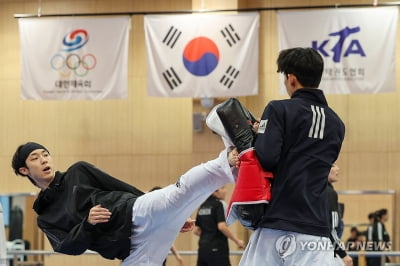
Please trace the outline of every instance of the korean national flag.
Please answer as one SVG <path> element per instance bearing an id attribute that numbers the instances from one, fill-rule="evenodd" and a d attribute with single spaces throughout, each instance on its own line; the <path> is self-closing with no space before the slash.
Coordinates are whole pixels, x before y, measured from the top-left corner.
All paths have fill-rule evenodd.
<path id="1" fill-rule="evenodd" d="M 153 15 L 145 16 L 145 29 L 148 69 L 147 85 L 148 95 L 160 97 L 224 97 L 254 95 L 258 93 L 258 55 L 259 13 L 241 13 L 239 14 L 201 14 L 179 15 Z"/>

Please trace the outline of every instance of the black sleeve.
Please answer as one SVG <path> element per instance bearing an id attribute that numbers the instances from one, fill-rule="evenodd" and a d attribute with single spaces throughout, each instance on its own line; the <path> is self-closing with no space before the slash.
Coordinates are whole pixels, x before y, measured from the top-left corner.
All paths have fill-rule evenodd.
<path id="1" fill-rule="evenodd" d="M 87 178 L 86 182 L 94 184 L 93 186 L 105 191 L 122 191 L 129 192 L 138 196 L 145 194 L 135 187 L 116 178 L 106 173 L 93 165 L 86 162 L 79 162 L 70 168 L 78 167 L 77 172 L 81 174 L 77 175 L 73 175 L 73 178 L 78 178 L 77 182 L 83 183 L 81 178 Z"/>
<path id="2" fill-rule="evenodd" d="M 216 223 L 224 222 L 226 221 L 225 212 L 224 208 L 222 203 L 218 201 L 216 205 L 215 203 L 214 214 L 214 218 L 216 219 Z"/>
<path id="3" fill-rule="evenodd" d="M 79 255 L 85 252 L 88 248 L 92 240 L 92 233 L 94 226 L 88 223 L 86 219 L 81 223 L 75 226 L 68 232 L 59 229 L 52 226 L 47 226 L 42 222 L 38 221 L 38 224 L 41 229 L 46 235 L 48 239 L 54 250 L 54 251 L 70 255 Z"/>
<path id="4" fill-rule="evenodd" d="M 273 100 L 268 104 L 263 113 L 260 121 L 260 125 L 257 132 L 255 144 L 255 149 L 257 157 L 264 170 L 269 171 L 273 171 L 280 159 L 283 144 L 284 128 L 283 123 L 284 119 L 280 117 L 279 105 L 278 107 Z"/>
<path id="5" fill-rule="evenodd" d="M 334 253 L 338 255 L 339 255 L 340 258 L 343 258 L 347 256 L 347 253 L 344 247 L 342 242 L 338 237 L 335 229 L 333 229 L 329 237 L 333 245 L 334 249 Z"/>
<path id="6" fill-rule="evenodd" d="M 327 191 L 329 207 L 329 217 L 330 219 L 329 224 L 331 232 L 329 237 L 333 245 L 334 249 L 334 253 L 340 256 L 340 258 L 343 258 L 348 255 L 343 244 L 337 233 L 336 227 L 339 223 L 340 217 L 338 210 L 338 197 L 336 192 L 333 187 L 332 188 L 330 184 L 328 184 Z"/>
<path id="7" fill-rule="evenodd" d="M 382 223 L 383 239 L 384 242 L 386 243 L 390 242 L 390 237 L 385 227 L 384 223 Z"/>

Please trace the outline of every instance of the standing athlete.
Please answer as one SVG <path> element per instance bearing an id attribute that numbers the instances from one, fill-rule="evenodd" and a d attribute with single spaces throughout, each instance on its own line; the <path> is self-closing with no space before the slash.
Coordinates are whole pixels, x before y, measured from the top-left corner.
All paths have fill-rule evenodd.
<path id="1" fill-rule="evenodd" d="M 322 90 L 318 89 L 322 77 L 324 64 L 321 55 L 312 48 L 291 48 L 280 52 L 277 61 L 278 72 L 283 74 L 284 82 L 290 99 L 272 101 L 266 106 L 260 121 L 254 146 L 257 157 L 263 169 L 272 172 L 274 176 L 272 180 L 272 197 L 264 214 L 249 242 L 240 262 L 240 266 L 293 265 L 332 265 L 334 257 L 329 237 L 330 232 L 329 223 L 327 188 L 328 184 L 327 178 L 332 164 L 337 160 L 345 134 L 345 126 L 341 119 L 329 106 Z"/>

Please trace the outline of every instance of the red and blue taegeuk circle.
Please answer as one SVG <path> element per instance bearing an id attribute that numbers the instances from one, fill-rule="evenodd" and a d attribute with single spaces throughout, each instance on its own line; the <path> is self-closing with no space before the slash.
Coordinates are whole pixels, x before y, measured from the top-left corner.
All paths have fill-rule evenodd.
<path id="1" fill-rule="evenodd" d="M 63 51 L 69 52 L 80 49 L 82 47 L 88 42 L 89 38 L 88 32 L 84 29 L 77 29 L 65 35 L 62 42 L 63 42 L 64 47 Z"/>
<path id="2" fill-rule="evenodd" d="M 217 46 L 211 39 L 204 37 L 198 37 L 191 40 L 185 47 L 183 54 L 183 62 L 186 69 L 192 74 L 196 76 L 205 76 L 209 74 L 217 67 L 219 60 L 219 50 Z"/>

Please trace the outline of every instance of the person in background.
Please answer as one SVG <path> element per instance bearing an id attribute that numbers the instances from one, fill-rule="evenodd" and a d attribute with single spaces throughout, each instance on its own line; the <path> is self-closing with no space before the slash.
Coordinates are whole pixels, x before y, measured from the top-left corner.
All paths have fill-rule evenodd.
<path id="1" fill-rule="evenodd" d="M 346 247 L 348 250 L 349 251 L 358 251 L 361 249 L 363 241 L 362 243 L 359 237 L 363 235 L 362 234 L 358 229 L 357 227 L 353 226 L 350 230 L 350 235 L 346 241 Z M 356 266 L 358 265 L 358 256 L 356 255 L 357 256 L 352 256 L 353 261 L 353 265 Z"/>
<path id="2" fill-rule="evenodd" d="M 236 237 L 233 233 L 230 232 L 226 223 L 226 212 L 223 201 L 225 198 L 227 192 L 225 186 L 222 186 L 213 193 L 200 207 L 197 214 L 194 231 L 195 235 L 199 236 L 199 246 L 198 251 L 197 266 L 230 266 L 228 238 L 232 240 L 239 248 L 244 248 L 245 246 L 244 242 Z"/>
<path id="3" fill-rule="evenodd" d="M 386 224 L 389 218 L 388 210 L 386 208 L 382 208 L 376 212 L 376 214 L 379 220 L 382 224 L 383 240 L 387 246 L 386 247 L 386 248 L 390 248 L 389 246 L 390 240 L 390 236 L 387 231 L 386 228 L 385 224 Z"/>
<path id="4" fill-rule="evenodd" d="M 387 209 L 380 209 L 374 213 L 374 219 L 373 224 L 368 227 L 367 242 L 367 246 L 370 251 L 383 251 L 391 248 L 390 243 L 390 238 L 388 232 L 387 232 L 384 224 L 388 219 L 388 214 Z M 371 256 L 367 258 L 367 266 L 377 266 L 381 265 L 381 256 Z M 385 256 L 385 261 L 389 263 L 389 258 Z"/>
<path id="5" fill-rule="evenodd" d="M 329 173 L 328 178 L 328 198 L 329 206 L 330 222 L 329 224 L 331 229 L 330 238 L 334 246 L 334 254 L 336 261 L 336 265 L 341 266 L 339 265 L 351 266 L 353 265 L 353 261 L 351 257 L 347 253 L 345 248 L 342 242 L 337 233 L 337 229 L 340 223 L 341 218 L 339 213 L 338 196 L 332 184 L 339 181 L 339 168 L 337 164 L 333 164 Z"/>
<path id="6" fill-rule="evenodd" d="M 385 250 L 390 250 L 391 248 L 391 242 L 389 233 L 388 233 L 385 225 L 387 222 L 389 218 L 388 210 L 385 208 L 383 208 L 377 211 L 377 215 L 379 218 L 382 224 L 383 237 L 383 241 L 385 245 Z M 386 262 L 390 262 L 390 261 L 389 257 L 386 256 L 385 260 Z"/>

